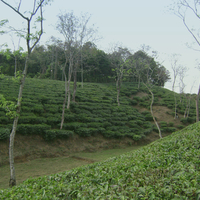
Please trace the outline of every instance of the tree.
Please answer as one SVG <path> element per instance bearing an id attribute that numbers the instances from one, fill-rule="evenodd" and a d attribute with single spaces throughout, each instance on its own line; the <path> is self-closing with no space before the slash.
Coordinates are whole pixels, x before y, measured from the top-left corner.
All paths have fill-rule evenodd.
<path id="1" fill-rule="evenodd" d="M 174 93 L 175 108 L 174 109 L 175 114 L 174 115 L 174 119 L 176 119 L 177 115 L 177 102 L 176 98 L 175 87 L 176 79 L 178 75 L 180 72 L 181 66 L 176 64 L 178 63 L 178 56 L 177 54 L 173 54 L 171 57 L 171 67 L 173 71 L 173 79 L 172 90 Z"/>
<path id="2" fill-rule="evenodd" d="M 69 109 L 71 97 L 70 90 L 70 84 L 73 71 L 74 63 L 76 55 L 76 49 L 78 33 L 78 19 L 74 16 L 73 12 L 69 13 L 61 14 L 58 16 L 59 20 L 57 26 L 58 31 L 63 35 L 65 40 L 64 44 L 65 54 L 65 63 L 63 68 L 63 72 L 65 73 L 65 69 L 68 62 L 69 67 L 68 72 L 68 81 L 67 79 L 65 74 L 64 74 L 65 78 L 65 97 L 64 101 L 63 106 L 62 116 L 60 129 L 62 129 L 62 128 L 64 121 L 64 111 L 67 98 L 66 96 L 68 96 L 67 109 Z"/>
<path id="3" fill-rule="evenodd" d="M 64 93 L 69 97 L 64 99 L 63 109 L 65 109 L 65 104 L 66 104 L 65 100 L 68 99 L 67 102 L 67 109 L 69 109 L 71 99 L 70 84 L 73 73 L 74 82 L 73 95 L 73 101 L 75 101 L 75 98 L 77 86 L 77 75 L 78 67 L 81 62 L 82 82 L 83 84 L 83 75 L 82 54 L 82 47 L 84 40 L 87 40 L 92 37 L 94 32 L 92 28 L 87 28 L 88 20 L 89 22 L 90 17 L 87 16 L 87 14 L 83 15 L 79 18 L 75 16 L 73 12 L 68 12 L 70 13 L 61 14 L 57 17 L 59 18 L 57 25 L 57 27 L 58 31 L 64 36 L 65 43 L 64 41 L 65 55 L 66 60 L 64 66 L 66 67 L 68 63 L 68 81 L 66 78 L 65 81 L 67 81 L 66 88 L 67 91 Z M 62 117 L 60 129 L 62 129 L 62 126 L 64 122 L 64 110 L 62 113 Z"/>
<path id="4" fill-rule="evenodd" d="M 115 76 L 117 92 L 117 101 L 119 107 L 120 105 L 119 97 L 120 93 L 120 92 L 123 76 L 126 70 L 126 63 L 128 59 L 131 54 L 127 48 L 119 47 L 115 46 L 113 51 L 110 55 L 110 61 L 112 66 L 112 70 L 115 72 Z"/>
<path id="5" fill-rule="evenodd" d="M 160 139 L 162 138 L 161 130 L 160 129 L 159 124 L 158 124 L 153 112 L 154 95 L 152 90 L 153 84 L 155 84 L 155 82 L 154 82 L 152 77 L 153 77 L 153 74 L 155 70 L 154 57 L 158 54 L 155 54 L 155 51 L 152 51 L 153 55 L 152 56 L 148 56 L 147 52 L 144 52 L 146 51 L 144 50 L 149 51 L 150 47 L 146 48 L 143 48 L 143 52 L 147 59 L 146 59 L 143 61 L 145 66 L 145 71 L 147 71 L 146 75 L 143 77 L 146 77 L 147 78 L 146 83 L 142 78 L 143 83 L 146 87 L 151 95 L 151 98 L 150 111 L 155 124 L 158 130 Z M 153 65 L 152 63 L 153 61 Z"/>
<path id="6" fill-rule="evenodd" d="M 16 8 L 10 4 L 3 0 L 0 0 L 3 4 L 7 6 L 11 9 L 17 14 L 24 20 L 28 23 L 26 28 L 25 35 L 23 34 L 25 30 L 21 30 L 20 33 L 26 40 L 27 48 L 27 55 L 23 72 L 21 78 L 20 76 L 20 81 L 19 92 L 17 102 L 16 114 L 14 117 L 13 125 L 12 130 L 10 136 L 9 152 L 10 170 L 11 175 L 10 177 L 9 186 L 11 187 L 16 185 L 16 180 L 14 162 L 14 140 L 16 132 L 19 117 L 21 108 L 22 94 L 26 76 L 28 68 L 28 60 L 30 56 L 32 51 L 36 45 L 39 41 L 43 33 L 43 11 L 42 9 L 44 4 L 49 1 L 41 0 L 34 0 L 32 10 L 33 11 L 29 13 L 29 16 L 25 16 L 25 15 L 21 9 L 21 6 L 22 0 L 19 1 L 18 6 L 17 8 Z M 37 29 L 35 34 L 31 31 L 32 23 L 32 22 L 35 17 L 36 20 L 34 21 L 39 22 L 39 32 Z"/>
<path id="7" fill-rule="evenodd" d="M 199 0 L 192 0 L 194 1 L 186 0 L 176 0 L 171 6 L 170 8 L 173 13 L 181 19 L 184 25 L 193 38 L 197 46 L 200 47 L 200 39 L 199 28 L 194 28 L 193 24 L 190 23 L 195 21 L 195 22 L 200 20 L 200 4 Z M 199 94 L 199 90 L 198 88 L 196 103 L 196 115 L 199 116 L 199 108 L 197 107 L 198 105 Z M 187 20 L 189 16 L 194 18 L 192 19 L 194 20 Z M 199 121 L 199 119 L 197 116 L 197 120 Z M 194 49 L 193 46 L 192 48 Z"/>

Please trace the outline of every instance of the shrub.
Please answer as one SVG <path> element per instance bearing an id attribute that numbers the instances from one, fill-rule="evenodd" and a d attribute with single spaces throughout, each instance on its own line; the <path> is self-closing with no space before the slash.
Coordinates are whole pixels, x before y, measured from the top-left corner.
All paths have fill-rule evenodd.
<path id="1" fill-rule="evenodd" d="M 167 127 L 167 122 L 164 121 L 160 121 L 160 126 L 163 127 Z"/>
<path id="2" fill-rule="evenodd" d="M 130 100 L 130 105 L 137 105 L 137 101 L 135 100 Z"/>
<path id="3" fill-rule="evenodd" d="M 64 129 L 76 131 L 78 129 L 83 127 L 87 127 L 87 124 L 86 123 L 76 122 L 70 122 L 72 123 L 67 123 L 63 124 L 63 127 Z"/>
<path id="4" fill-rule="evenodd" d="M 183 124 L 187 124 L 187 118 L 181 118 L 180 120 Z"/>
<path id="5" fill-rule="evenodd" d="M 73 131 L 65 130 L 57 130 L 56 134 L 57 132 L 57 137 L 61 139 L 66 139 L 73 135 L 75 133 Z"/>
<path id="6" fill-rule="evenodd" d="M 8 138 L 9 138 L 10 134 L 10 129 L 6 128 L 0 128 L 0 140 L 4 140 Z"/>
<path id="7" fill-rule="evenodd" d="M 151 114 L 147 114 L 146 116 L 145 114 L 145 120 L 148 121 L 153 121 L 153 116 L 152 118 Z"/>
<path id="8" fill-rule="evenodd" d="M 178 130 L 179 129 L 182 129 L 186 126 L 182 125 L 177 125 Z"/>
<path id="9" fill-rule="evenodd" d="M 197 120 L 196 119 L 195 117 L 188 117 L 187 120 L 187 122 L 192 123 L 193 123 Z"/>
<path id="10" fill-rule="evenodd" d="M 136 141 L 140 140 L 143 136 L 141 135 L 134 135 L 133 134 L 132 139 Z"/>
<path id="11" fill-rule="evenodd" d="M 19 119 L 19 123 L 22 124 L 39 124 L 46 123 L 47 120 L 46 119 L 42 117 L 30 116 L 21 116 Z"/>
<path id="12" fill-rule="evenodd" d="M 103 135 L 104 137 L 109 138 L 114 137 L 115 136 L 115 132 L 110 130 L 106 130 Z"/>
<path id="13" fill-rule="evenodd" d="M 168 125 L 169 127 L 173 127 L 174 125 L 174 123 L 173 122 L 169 122 Z"/>
<path id="14" fill-rule="evenodd" d="M 1 116 L 0 119 L 0 124 L 7 124 L 11 121 L 8 117 L 4 116 Z"/>
<path id="15" fill-rule="evenodd" d="M 102 125 L 104 128 L 112 126 L 112 124 L 110 122 L 106 121 L 102 123 Z"/>
<path id="16" fill-rule="evenodd" d="M 94 128 L 88 128 L 82 127 L 84 128 L 80 128 L 75 131 L 79 136 L 89 137 L 89 136 L 93 135 L 98 132 L 98 129 Z"/>
<path id="17" fill-rule="evenodd" d="M 173 132 L 177 131 L 178 130 L 174 127 L 168 127 L 168 132 L 172 133 Z"/>
<path id="18" fill-rule="evenodd" d="M 39 114 L 43 113 L 44 111 L 44 109 L 42 105 L 38 104 L 36 104 L 33 108 L 33 112 Z M 22 106 L 22 111 L 24 111 L 23 107 Z"/>
<path id="19" fill-rule="evenodd" d="M 94 128 L 98 128 L 103 126 L 103 124 L 98 122 L 90 122 L 92 123 L 87 123 L 87 126 L 90 127 Z"/>
<path id="20" fill-rule="evenodd" d="M 66 130 L 54 129 L 52 130 L 46 130 L 45 133 L 44 138 L 46 141 L 50 141 L 56 138 L 65 139 L 66 139 L 73 135 L 74 132 L 72 131 Z"/>
<path id="21" fill-rule="evenodd" d="M 51 126 L 44 124 L 33 125 L 31 124 L 19 124 L 17 127 L 17 132 L 24 135 L 29 135 L 34 134 L 41 135 L 43 138 L 45 134 L 45 131 L 51 128 Z"/>
<path id="22" fill-rule="evenodd" d="M 126 122 L 120 121 L 112 121 L 112 124 L 116 126 L 122 126 L 126 125 Z"/>
<path id="23" fill-rule="evenodd" d="M 133 120 L 128 122 L 129 127 L 131 127 L 131 128 L 140 128 L 140 126 L 138 125 L 137 121 Z M 139 120 L 138 120 L 139 121 Z M 141 124 L 140 125 L 141 125 Z"/>
<path id="24" fill-rule="evenodd" d="M 62 120 L 60 118 L 56 117 L 47 117 L 46 121 L 47 119 L 47 124 L 52 125 L 56 125 Z"/>
<path id="25" fill-rule="evenodd" d="M 44 135 L 44 139 L 47 141 L 48 141 L 52 140 L 56 138 L 56 130 L 46 130 Z"/>

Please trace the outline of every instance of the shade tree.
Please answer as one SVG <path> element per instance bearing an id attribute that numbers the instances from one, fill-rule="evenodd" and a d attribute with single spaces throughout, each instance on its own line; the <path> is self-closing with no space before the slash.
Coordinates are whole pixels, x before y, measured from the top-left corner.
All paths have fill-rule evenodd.
<path id="1" fill-rule="evenodd" d="M 8 7 L 16 14 L 20 16 L 20 17 L 27 22 L 26 30 L 21 29 L 16 33 L 25 39 L 27 46 L 27 55 L 26 57 L 24 69 L 22 74 L 20 77 L 19 92 L 17 100 L 16 109 L 16 113 L 14 116 L 14 118 L 12 130 L 10 136 L 9 152 L 10 172 L 10 177 L 9 186 L 11 187 L 16 185 L 16 180 L 14 162 L 14 140 L 16 132 L 19 117 L 21 109 L 22 94 L 24 86 L 28 68 L 28 61 L 31 54 L 31 53 L 39 41 L 43 33 L 43 9 L 42 9 L 45 4 L 49 2 L 50 1 L 40 0 L 34 0 L 32 5 L 30 4 L 31 10 L 30 11 L 27 7 L 25 11 L 23 11 L 21 6 L 23 2 L 22 1 L 22 0 L 19 1 L 17 7 L 3 0 L 0 0 L 1 4 Z M 0 25 L 4 25 L 9 21 L 5 20 Z M 34 23 L 34 25 L 32 22 L 38 22 L 38 26 Z M 9 30 L 13 28 L 8 26 Z M 6 33 L 6 30 L 2 32 Z"/>
<path id="2" fill-rule="evenodd" d="M 121 86 L 123 79 L 124 74 L 126 73 L 127 67 L 127 63 L 128 59 L 131 54 L 127 47 L 123 47 L 116 45 L 113 49 L 109 56 L 112 69 L 112 70 L 114 73 L 116 83 L 117 95 L 117 102 L 118 106 L 120 106 L 120 102 L 119 98 L 120 94 Z"/>
<path id="3" fill-rule="evenodd" d="M 180 18 L 187 30 L 190 34 L 194 40 L 195 43 L 191 46 L 190 44 L 189 47 L 191 48 L 199 51 L 200 43 L 199 25 L 200 15 L 200 5 L 199 0 L 192 0 L 194 1 L 186 0 L 176 0 L 170 5 L 170 9 L 176 16 Z M 199 109 L 198 105 L 200 92 L 199 93 L 199 88 L 198 90 L 196 100 L 196 120 L 199 121 Z M 194 44 L 195 46 L 195 47 L 193 46 Z M 197 45 L 197 49 L 196 47 Z"/>

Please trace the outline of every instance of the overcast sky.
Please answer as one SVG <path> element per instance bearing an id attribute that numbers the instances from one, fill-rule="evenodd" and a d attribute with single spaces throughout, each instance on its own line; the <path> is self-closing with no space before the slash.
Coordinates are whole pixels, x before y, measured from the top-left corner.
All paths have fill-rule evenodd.
<path id="1" fill-rule="evenodd" d="M 179 63 L 180 64 L 188 68 L 188 71 L 184 81 L 187 86 L 184 91 L 189 93 L 193 84 L 194 84 L 192 92 L 197 93 L 200 82 L 200 70 L 196 69 L 200 52 L 192 50 L 186 46 L 186 43 L 191 44 L 195 41 L 186 29 L 180 19 L 169 11 L 168 7 L 172 2 L 172 0 L 140 0 L 100 0 L 54 0 L 51 6 L 47 6 L 44 11 L 44 19 L 45 17 L 44 28 L 45 34 L 43 34 L 40 44 L 45 44 L 49 39 L 52 36 L 62 39 L 62 37 L 55 28 L 58 19 L 57 14 L 72 11 L 78 16 L 82 13 L 86 13 L 91 14 L 90 23 L 98 27 L 98 33 L 102 38 L 100 41 L 96 42 L 98 48 L 107 52 L 112 45 L 116 43 L 120 43 L 134 52 L 140 49 L 141 45 L 149 45 L 153 50 L 158 52 L 158 61 L 161 63 L 172 73 L 170 59 L 172 54 L 180 54 Z M 5 19 L 9 19 L 10 24 L 22 27 L 23 20 L 15 13 L 1 2 L 0 3 L 0 20 Z M 5 36 L 0 36 L 0 45 L 4 43 L 8 43 L 10 48 L 13 48 L 11 37 L 7 35 Z M 172 87 L 172 81 L 166 84 L 166 88 L 171 89 Z M 179 81 L 177 78 L 176 91 L 179 92 Z M 13 5 L 19 0 L 8 0 Z M 17 49 L 18 40 L 15 38 L 15 45 Z M 26 3 L 32 2 L 32 0 L 26 0 Z M 20 46 L 24 45 L 21 39 Z M 196 28 L 199 28 L 196 22 Z"/>

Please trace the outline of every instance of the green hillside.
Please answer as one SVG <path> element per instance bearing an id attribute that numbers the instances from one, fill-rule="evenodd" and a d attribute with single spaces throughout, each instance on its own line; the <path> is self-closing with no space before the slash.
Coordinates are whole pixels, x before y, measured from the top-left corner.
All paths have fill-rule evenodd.
<path id="1" fill-rule="evenodd" d="M 64 82 L 60 81 L 33 79 L 27 78 L 23 94 L 21 114 L 19 120 L 19 124 L 17 128 L 17 134 L 28 135 L 35 134 L 39 135 L 48 141 L 58 138 L 62 139 L 71 137 L 75 134 L 85 138 L 93 135 L 100 134 L 107 138 L 118 138 L 129 137 L 136 141 L 142 139 L 148 134 L 157 130 L 153 122 L 152 117 L 149 111 L 149 107 L 151 98 L 147 89 L 142 85 L 139 90 L 137 84 L 131 83 L 123 83 L 120 95 L 120 101 L 121 105 L 117 107 L 116 98 L 116 91 L 115 84 L 85 83 L 83 89 L 79 83 L 75 102 L 71 102 L 70 109 L 65 111 L 65 122 L 63 126 L 63 130 L 59 130 L 60 126 L 62 109 L 64 98 Z M 194 100 L 191 100 L 190 113 L 189 118 L 182 118 L 186 108 L 188 99 L 177 94 L 178 110 L 179 119 L 173 120 L 174 96 L 172 92 L 166 89 L 154 86 L 153 90 L 155 97 L 154 106 L 159 106 L 161 118 L 156 116 L 163 133 L 171 133 L 189 124 L 195 122 L 195 107 Z M 8 100 L 16 101 L 18 93 L 18 85 L 11 80 L 3 79 L 0 83 L 0 90 L 4 97 Z M 8 138 L 10 130 L 12 126 L 12 121 L 6 116 L 4 111 L 0 109 L 0 140 Z M 166 119 L 163 119 L 163 115 L 167 115 Z"/>
<path id="2" fill-rule="evenodd" d="M 52 200 L 61 199 L 149 199 L 200 199 L 200 163 L 199 159 L 200 151 L 200 123 L 196 123 L 189 126 L 184 129 L 164 138 L 132 152 L 124 154 L 118 157 L 114 157 L 102 162 L 92 164 L 54 175 L 42 177 L 35 179 L 28 179 L 22 184 L 11 189 L 1 190 L 0 193 L 0 199 L 54 199 Z"/>

